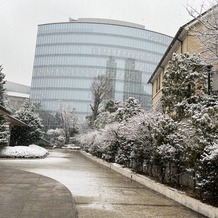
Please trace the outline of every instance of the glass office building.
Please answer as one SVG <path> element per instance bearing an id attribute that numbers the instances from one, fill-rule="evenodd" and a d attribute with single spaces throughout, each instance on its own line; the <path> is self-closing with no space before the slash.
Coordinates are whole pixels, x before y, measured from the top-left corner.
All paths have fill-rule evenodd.
<path id="1" fill-rule="evenodd" d="M 135 97 L 145 109 L 149 110 L 151 106 L 151 87 L 147 82 L 170 43 L 172 38 L 166 35 L 147 30 L 141 25 L 126 22 L 111 20 L 82 18 L 77 20 L 70 19 L 69 22 L 44 24 L 38 26 L 38 30 L 32 79 L 30 96 L 33 102 L 41 103 L 42 109 L 53 114 L 59 109 L 61 104 L 69 105 L 80 118 L 84 118 L 90 111 L 90 104 L 92 104 L 92 96 L 90 90 L 91 85 L 95 77 L 102 74 L 106 74 L 110 76 L 112 83 L 112 92 L 109 96 L 115 100 L 123 101 L 130 97 Z"/>

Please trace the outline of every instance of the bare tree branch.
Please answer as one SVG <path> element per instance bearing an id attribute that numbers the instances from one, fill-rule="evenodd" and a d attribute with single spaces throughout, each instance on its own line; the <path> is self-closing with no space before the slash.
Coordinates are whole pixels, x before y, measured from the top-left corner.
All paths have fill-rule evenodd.
<path id="1" fill-rule="evenodd" d="M 92 112 L 92 116 L 91 125 L 93 125 L 94 121 L 95 121 L 98 114 L 99 110 L 100 107 L 102 102 L 106 97 L 111 90 L 111 80 L 108 76 L 104 75 L 98 75 L 100 76 L 96 77 L 91 86 L 91 92 L 94 100 L 93 105 L 90 105 Z"/>
<path id="2" fill-rule="evenodd" d="M 202 54 L 204 54 L 205 61 L 209 64 L 213 65 L 218 64 L 218 5 L 218 1 L 217 0 L 209 3 L 211 4 L 209 5 L 204 4 L 200 6 L 200 9 L 193 8 L 191 5 L 188 5 L 187 8 L 186 8 L 191 17 L 195 19 L 201 25 L 194 25 L 194 27 L 190 29 L 190 35 L 195 36 L 197 37 L 198 41 L 202 46 L 203 50 L 202 49 Z M 203 11 L 207 11 L 205 12 L 203 14 Z"/>

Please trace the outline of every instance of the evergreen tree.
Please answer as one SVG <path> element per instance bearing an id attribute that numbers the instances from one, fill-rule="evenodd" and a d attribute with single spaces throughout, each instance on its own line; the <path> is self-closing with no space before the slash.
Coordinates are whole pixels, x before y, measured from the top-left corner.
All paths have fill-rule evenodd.
<path id="1" fill-rule="evenodd" d="M 129 97 L 126 101 L 119 105 L 118 109 L 117 109 L 114 114 L 115 117 L 115 121 L 119 122 L 126 121 L 130 118 L 140 114 L 141 113 L 145 112 L 144 111 L 141 106 L 137 99 L 133 98 L 134 97 Z"/>
<path id="2" fill-rule="evenodd" d="M 39 139 L 40 139 L 42 135 L 42 131 L 41 130 L 43 126 L 42 125 L 41 120 L 38 115 L 35 111 L 35 109 L 32 103 L 29 99 L 27 99 L 19 110 L 15 113 L 14 117 L 20 120 L 26 124 L 27 124 L 27 127 L 12 127 L 11 134 L 11 145 L 28 145 L 35 142 Z"/>
<path id="3" fill-rule="evenodd" d="M 170 175 L 170 182 L 179 184 L 179 176 L 185 169 L 186 154 L 185 152 L 187 147 L 187 143 L 185 133 L 185 125 L 181 122 L 175 122 L 172 118 L 168 117 L 164 117 L 158 121 L 153 130 L 155 150 L 153 154 L 153 160 L 160 168 L 160 178 L 163 184 L 165 175 L 166 171 L 166 168 L 169 167 Z M 176 168 L 176 175 L 171 178 L 172 165 Z"/>
<path id="4" fill-rule="evenodd" d="M 190 54 L 186 53 L 182 54 L 176 54 L 174 53 L 168 65 L 167 70 L 163 78 L 163 95 L 161 100 L 164 112 L 171 115 L 175 119 L 179 119 L 183 116 L 184 108 L 180 105 L 182 101 L 191 97 L 197 94 L 207 94 L 207 83 L 206 85 L 207 77 L 207 67 L 203 61 L 200 55 L 196 54 Z"/>
<path id="5" fill-rule="evenodd" d="M 4 116 L 0 115 L 0 147 L 4 147 L 4 146 L 8 145 L 9 133 L 8 124 L 7 126 L 4 118 Z M 5 76 L 2 72 L 2 66 L 0 66 L 0 105 L 3 106 L 5 105 L 5 88 L 3 87 L 5 83 L 5 79 L 4 81 Z"/>
<path id="6" fill-rule="evenodd" d="M 1 65 L 0 68 L 0 105 L 4 106 L 5 104 L 5 90 L 4 85 L 6 81 L 4 80 L 5 76 L 2 72 L 2 68 L 3 69 Z"/>
<path id="7" fill-rule="evenodd" d="M 120 102 L 116 102 L 113 100 L 109 100 L 105 101 L 104 107 L 99 113 L 94 123 L 94 128 L 101 129 L 105 127 L 105 125 L 106 125 L 115 121 L 115 117 L 114 115 L 118 108 L 120 104 Z"/>
<path id="8" fill-rule="evenodd" d="M 209 201 L 214 205 L 217 206 L 218 204 L 218 194 L 217 196 L 218 190 L 218 145 L 217 141 L 212 144 L 213 145 L 206 146 L 202 155 L 201 156 L 200 163 L 197 186 L 202 190 L 203 194 L 203 199 Z"/>

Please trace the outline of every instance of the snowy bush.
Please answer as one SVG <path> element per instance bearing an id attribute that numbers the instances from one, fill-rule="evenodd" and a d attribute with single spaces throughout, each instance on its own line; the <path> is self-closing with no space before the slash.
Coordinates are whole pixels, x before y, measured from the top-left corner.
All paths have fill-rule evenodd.
<path id="1" fill-rule="evenodd" d="M 1 115 L 0 118 L 0 148 L 1 148 L 8 145 L 9 143 L 10 134 L 9 131 L 9 127 L 6 123 L 4 116 Z M 1 106 L 5 106 L 6 101 L 5 100 L 5 90 L 4 85 L 6 81 L 4 80 L 5 76 L 2 71 L 3 69 L 1 65 L 0 66 L 0 104 Z"/>
<path id="2" fill-rule="evenodd" d="M 218 141 L 216 141 L 216 142 L 209 146 L 209 145 L 205 147 L 203 154 L 201 156 L 200 165 L 198 173 L 198 180 L 197 185 L 201 190 L 202 191 L 204 200 L 208 200 L 214 204 L 214 205 L 218 205 L 218 194 L 217 196 L 218 190 Z"/>
<path id="3" fill-rule="evenodd" d="M 47 136 L 48 136 L 50 141 L 55 145 L 53 146 L 62 147 L 64 145 L 66 140 L 65 139 L 65 131 L 63 129 L 57 128 L 55 129 L 49 129 L 47 132 Z"/>
<path id="4" fill-rule="evenodd" d="M 130 118 L 135 116 L 143 112 L 145 112 L 144 111 L 139 103 L 135 98 L 131 97 L 129 97 L 125 102 L 121 103 L 120 103 L 118 108 L 114 113 L 115 121 L 119 122 L 126 121 Z"/>
<path id="5" fill-rule="evenodd" d="M 111 123 L 114 122 L 114 118 L 112 114 L 110 112 L 106 111 L 100 113 L 99 114 L 96 119 L 94 123 L 94 128 L 99 129 L 103 129 L 106 125 Z"/>
<path id="6" fill-rule="evenodd" d="M 168 117 L 163 117 L 157 124 L 154 128 L 154 142 L 155 150 L 153 154 L 153 160 L 155 164 L 159 165 L 160 169 L 160 176 L 161 182 L 164 182 L 167 166 L 169 169 L 169 177 L 170 182 L 173 182 L 179 184 L 179 178 L 181 173 L 185 171 L 185 163 L 187 158 L 186 154 L 187 146 L 188 148 L 187 141 L 187 137 L 186 132 L 185 125 L 182 123 L 175 122 L 172 118 Z M 176 168 L 175 175 L 172 171 L 172 165 Z"/>
<path id="7" fill-rule="evenodd" d="M 108 125 L 102 130 L 103 134 L 103 137 L 102 137 L 104 140 L 102 144 L 102 158 L 110 162 L 115 162 L 115 158 L 117 154 L 118 150 L 118 148 L 120 145 L 120 139 L 119 132 L 120 124 L 118 123 L 113 123 Z"/>
<path id="8" fill-rule="evenodd" d="M 8 145 L 9 143 L 9 139 L 10 135 L 9 130 L 9 126 L 6 124 L 3 116 L 0 116 L 0 148 L 1 148 Z"/>
<path id="9" fill-rule="evenodd" d="M 15 158 L 42 158 L 47 156 L 48 155 L 48 151 L 45 149 L 39 146 L 32 144 L 33 145 L 25 146 L 15 146 L 13 147 L 7 146 L 0 150 L 0 157 Z"/>
<path id="10" fill-rule="evenodd" d="M 93 131 L 89 131 L 91 132 L 81 134 L 76 136 L 76 140 L 77 140 L 82 150 L 85 150 L 87 152 L 91 152 L 94 156 L 95 152 L 94 152 L 96 149 L 96 143 L 95 146 L 94 144 L 95 140 L 95 139 L 100 133 L 99 131 L 95 130 Z M 94 145 L 94 147 L 92 147 L 93 145 Z"/>

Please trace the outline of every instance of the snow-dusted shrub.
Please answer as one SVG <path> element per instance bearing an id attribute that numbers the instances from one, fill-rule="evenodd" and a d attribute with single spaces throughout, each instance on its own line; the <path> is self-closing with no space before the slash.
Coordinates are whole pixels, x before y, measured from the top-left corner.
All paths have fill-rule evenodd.
<path id="1" fill-rule="evenodd" d="M 61 147 L 65 144 L 66 140 L 67 139 L 63 136 L 58 136 L 56 139 L 55 144 L 56 146 Z"/>
<path id="2" fill-rule="evenodd" d="M 209 146 L 209 145 L 205 147 L 204 151 L 201 157 L 199 170 L 198 175 L 198 180 L 197 185 L 201 190 L 203 192 L 203 196 L 204 200 L 208 200 L 212 202 L 214 205 L 218 205 L 218 194 L 217 196 L 218 190 L 218 141 L 216 141 L 216 142 Z"/>
<path id="3" fill-rule="evenodd" d="M 96 130 L 95 130 L 93 131 L 92 131 L 78 135 L 77 137 L 76 135 L 76 140 L 77 140 L 80 146 L 84 151 L 92 153 L 94 155 L 96 150 L 96 154 L 97 153 L 97 149 L 96 145 L 98 144 L 94 144 L 95 142 L 96 137 L 100 134 L 100 132 Z"/>
<path id="4" fill-rule="evenodd" d="M 0 148 L 7 146 L 9 143 L 9 139 L 10 135 L 9 131 L 9 127 L 5 122 L 5 120 L 3 116 L 0 116 Z"/>
<path id="5" fill-rule="evenodd" d="M 48 136 L 50 141 L 55 145 L 53 146 L 62 147 L 65 143 L 65 133 L 63 129 L 57 128 L 55 129 L 49 129 L 47 132 L 47 136 Z"/>
<path id="6" fill-rule="evenodd" d="M 114 117 L 110 112 L 106 111 L 104 112 L 99 113 L 99 114 L 96 119 L 94 123 L 94 128 L 99 129 L 103 129 L 106 125 L 111 123 L 114 122 Z"/>
<path id="7" fill-rule="evenodd" d="M 215 97 L 210 96 L 208 97 L 204 97 L 194 98 L 200 100 L 188 105 L 190 117 L 188 121 L 190 126 L 191 126 L 191 131 L 189 131 L 190 139 L 189 147 L 188 148 L 187 153 L 189 156 L 187 163 L 188 163 L 188 168 L 192 168 L 195 173 L 201 161 L 200 160 L 205 148 L 212 145 L 217 142 L 218 138 L 218 103 Z M 195 110 L 191 112 L 190 110 L 191 108 L 195 109 Z"/>
<path id="8" fill-rule="evenodd" d="M 131 167 L 136 171 L 142 171 L 144 161 L 145 162 L 149 162 L 151 154 L 153 148 L 152 141 L 152 129 L 155 122 L 159 119 L 159 115 L 157 114 L 142 112 L 128 119 L 129 120 L 120 124 L 118 135 L 119 137 L 119 145 L 117 154 L 115 160 L 118 163 L 123 164 L 127 167 Z"/>
<path id="9" fill-rule="evenodd" d="M 144 111 L 141 106 L 137 99 L 133 98 L 134 97 L 129 97 L 127 100 L 121 103 L 120 103 L 118 108 L 113 114 L 114 118 L 116 122 L 120 122 L 127 121 L 128 119 L 137 115 L 144 112 Z"/>
<path id="10" fill-rule="evenodd" d="M 118 150 L 118 148 L 120 145 L 119 137 L 120 139 L 119 132 L 120 124 L 118 123 L 114 123 L 106 125 L 104 129 L 102 130 L 103 136 L 102 138 L 104 139 L 102 145 L 102 158 L 110 162 L 115 162 L 115 158 L 117 154 Z"/>
<path id="11" fill-rule="evenodd" d="M 169 178 L 171 183 L 172 182 L 179 184 L 179 179 L 180 175 L 185 169 L 186 154 L 185 152 L 187 148 L 187 141 L 185 129 L 185 125 L 182 123 L 175 122 L 172 118 L 168 117 L 163 117 L 157 124 L 153 129 L 154 135 L 154 143 L 155 149 L 152 157 L 152 161 L 159 166 L 160 170 L 160 182 L 164 182 L 167 166 L 169 169 L 170 173 Z M 176 172 L 172 173 L 172 168 L 171 170 L 172 164 L 176 168 Z"/>
<path id="12" fill-rule="evenodd" d="M 104 140 L 103 136 L 104 137 L 101 131 L 95 131 L 94 130 L 93 141 L 90 145 L 88 151 L 90 153 L 95 156 L 99 157 L 100 159 L 102 156 L 102 145 Z"/>
<path id="13" fill-rule="evenodd" d="M 0 152 L 0 157 L 11 158 L 41 158 L 46 157 L 49 153 L 47 150 L 41 147 L 34 144 L 27 146 L 7 146 L 1 149 Z"/>

